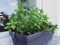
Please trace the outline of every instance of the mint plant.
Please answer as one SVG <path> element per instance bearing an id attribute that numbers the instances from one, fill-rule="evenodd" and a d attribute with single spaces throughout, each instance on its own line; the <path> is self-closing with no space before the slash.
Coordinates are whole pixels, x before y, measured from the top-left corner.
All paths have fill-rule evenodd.
<path id="1" fill-rule="evenodd" d="M 9 17 L 9 22 L 6 24 L 5 29 L 8 29 L 9 31 L 13 31 L 17 33 L 19 33 L 23 35 L 28 35 L 33 34 L 39 32 L 49 32 L 53 31 L 57 29 L 57 25 L 56 24 L 52 24 L 48 19 L 49 19 L 46 13 L 45 15 L 43 9 L 38 9 L 38 8 L 27 10 L 26 8 L 25 10 L 22 3 L 20 3 L 19 2 L 18 7 L 15 11 L 15 13 L 11 14 L 10 19 Z"/>

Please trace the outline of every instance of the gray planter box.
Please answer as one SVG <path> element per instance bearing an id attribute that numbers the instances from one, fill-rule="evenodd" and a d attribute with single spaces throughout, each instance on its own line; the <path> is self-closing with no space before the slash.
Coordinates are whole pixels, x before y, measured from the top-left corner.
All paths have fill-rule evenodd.
<path id="1" fill-rule="evenodd" d="M 12 35 L 15 35 L 13 36 L 14 44 L 15 45 L 47 45 L 48 42 L 52 39 L 53 33 L 54 32 L 38 32 L 40 33 L 31 34 L 33 35 L 29 35 L 25 36 L 27 35 L 22 35 L 16 33 Z"/>

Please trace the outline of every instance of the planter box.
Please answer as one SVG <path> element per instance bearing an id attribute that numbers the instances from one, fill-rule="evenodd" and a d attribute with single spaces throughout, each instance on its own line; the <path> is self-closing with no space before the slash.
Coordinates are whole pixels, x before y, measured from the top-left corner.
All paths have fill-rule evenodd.
<path id="1" fill-rule="evenodd" d="M 26 35 L 21 35 L 16 33 L 12 35 L 13 36 L 13 40 L 14 40 L 14 45 L 47 45 L 48 42 L 52 39 L 52 36 L 53 36 L 53 32 L 39 32 L 39 33 L 36 33 L 31 35 L 27 35 L 27 36 Z M 14 36 L 13 35 L 14 35 Z"/>
<path id="2" fill-rule="evenodd" d="M 12 40 L 11 36 L 10 36 L 8 31 L 3 31 L 5 32 L 0 32 L 0 45 L 14 45 Z"/>

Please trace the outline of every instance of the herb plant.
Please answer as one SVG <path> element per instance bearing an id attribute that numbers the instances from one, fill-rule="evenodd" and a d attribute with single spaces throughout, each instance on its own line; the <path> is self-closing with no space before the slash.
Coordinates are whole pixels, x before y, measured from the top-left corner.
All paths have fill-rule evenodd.
<path id="1" fill-rule="evenodd" d="M 16 12 L 12 14 L 9 19 L 9 22 L 6 24 L 5 29 L 8 29 L 9 31 L 13 31 L 17 33 L 19 33 L 23 35 L 28 35 L 33 34 L 39 32 L 50 32 L 55 30 L 56 28 L 57 30 L 57 25 L 56 24 L 52 24 L 48 19 L 48 17 L 46 13 L 45 15 L 43 9 L 38 9 L 38 8 L 27 10 L 26 8 L 25 10 L 22 3 L 20 3 L 19 2 L 18 7 L 15 11 Z"/>

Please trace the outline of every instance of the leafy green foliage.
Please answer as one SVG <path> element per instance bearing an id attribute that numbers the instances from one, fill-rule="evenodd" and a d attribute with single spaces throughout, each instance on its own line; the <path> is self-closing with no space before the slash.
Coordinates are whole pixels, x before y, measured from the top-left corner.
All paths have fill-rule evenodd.
<path id="1" fill-rule="evenodd" d="M 14 15 L 13 13 L 10 18 L 8 23 L 6 25 L 5 29 L 7 29 L 11 31 L 14 31 L 21 34 L 32 34 L 38 32 L 39 32 L 42 31 L 40 32 L 45 31 L 52 31 L 56 29 L 57 29 L 57 25 L 54 25 L 50 22 L 49 21 L 46 13 L 45 15 L 43 9 L 39 9 L 37 8 L 29 10 L 23 8 L 23 4 L 19 3 L 18 6 L 17 10 L 16 8 Z"/>

